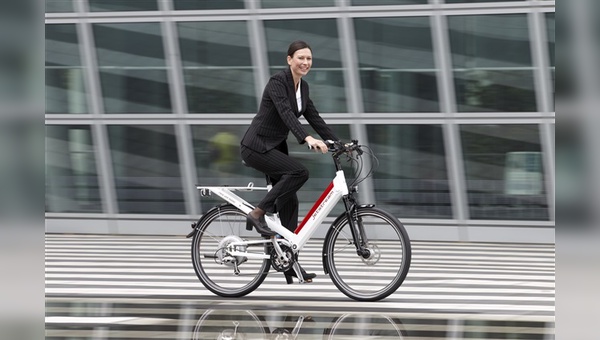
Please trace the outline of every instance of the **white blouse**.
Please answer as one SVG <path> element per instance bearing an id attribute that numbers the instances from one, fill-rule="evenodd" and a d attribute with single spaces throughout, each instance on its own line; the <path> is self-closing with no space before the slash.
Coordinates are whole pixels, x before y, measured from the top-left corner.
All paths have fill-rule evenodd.
<path id="1" fill-rule="evenodd" d="M 301 111 L 302 105 L 301 90 L 300 92 L 301 87 L 299 84 L 298 89 L 296 92 L 296 98 L 298 110 L 299 113 Z"/>

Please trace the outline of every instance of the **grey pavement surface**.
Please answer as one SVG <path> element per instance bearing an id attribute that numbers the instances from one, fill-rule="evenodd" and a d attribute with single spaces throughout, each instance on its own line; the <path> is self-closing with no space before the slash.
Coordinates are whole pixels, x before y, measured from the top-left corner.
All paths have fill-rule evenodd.
<path id="1" fill-rule="evenodd" d="M 135 338 L 209 339 L 281 339 L 285 337 L 292 339 L 353 338 L 459 339 L 466 338 L 492 339 L 501 338 L 554 339 L 555 299 L 555 246 L 550 245 L 434 242 L 412 242 L 413 254 L 411 269 L 403 285 L 391 296 L 379 302 L 357 302 L 340 293 L 322 270 L 320 252 L 322 240 L 310 240 L 299 259 L 306 270 L 316 272 L 318 276 L 313 283 L 286 285 L 282 275 L 273 271 L 256 291 L 242 298 L 221 298 L 206 290 L 197 278 L 190 261 L 190 238 L 166 236 L 83 235 L 46 234 L 46 339 L 91 338 L 100 339 Z"/>

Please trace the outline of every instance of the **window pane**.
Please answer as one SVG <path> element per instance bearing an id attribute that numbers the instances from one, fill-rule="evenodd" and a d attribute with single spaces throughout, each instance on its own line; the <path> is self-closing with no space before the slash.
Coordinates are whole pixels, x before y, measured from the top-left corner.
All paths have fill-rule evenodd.
<path id="1" fill-rule="evenodd" d="M 298 144 L 297 139 L 290 134 L 287 142 L 289 147 L 289 151 L 290 155 L 297 159 L 309 169 L 309 179 L 298 192 L 299 206 L 299 216 L 305 216 L 335 176 L 335 167 L 332 159 L 331 154 L 318 154 L 303 145 Z M 348 125 L 330 125 L 330 126 L 338 138 L 343 141 L 350 141 L 350 130 Z M 343 204 L 339 203 L 330 214 L 330 216 L 336 216 L 343 212 Z M 346 163 L 344 170 L 347 178 L 351 177 L 353 173 L 350 163 Z M 318 134 L 308 125 L 304 125 L 308 133 L 316 137 Z"/>
<path id="2" fill-rule="evenodd" d="M 67 12 L 72 12 L 74 11 L 73 6 L 73 4 L 71 0 L 46 0 L 45 3 L 45 11 L 46 13 Z"/>
<path id="3" fill-rule="evenodd" d="M 178 24 L 181 54 L 189 113 L 209 113 L 221 112 L 225 113 L 256 112 L 257 108 L 257 102 L 255 90 L 254 73 L 255 69 L 252 63 L 246 22 L 183 22 Z"/>
<path id="4" fill-rule="evenodd" d="M 106 113 L 169 113 L 171 109 L 170 95 L 161 32 L 159 23 L 130 23 L 126 24 L 97 24 L 93 25 L 105 109 Z"/>
<path id="5" fill-rule="evenodd" d="M 248 126 L 244 125 L 192 125 L 191 125 L 197 178 L 197 183 L 203 185 L 221 185 L 246 186 L 251 181 L 258 187 L 265 187 L 265 177 L 256 170 L 243 165 L 240 154 L 240 142 Z M 200 211 L 204 212 L 216 205 L 225 202 L 217 196 L 213 195 L 205 197 L 200 197 Z M 263 191 L 236 193 L 250 203 L 257 204 L 264 195 Z"/>
<path id="6" fill-rule="evenodd" d="M 255 169 L 242 165 L 239 147 L 240 142 L 248 127 L 247 125 L 237 125 L 215 126 L 197 125 L 192 127 L 194 151 L 198 183 L 205 185 L 224 185 L 245 186 L 252 182 L 258 187 L 264 187 L 266 183 L 265 176 Z M 319 155 L 307 149 L 305 145 L 299 145 L 294 136 L 290 136 L 287 141 L 290 155 L 299 160 L 309 169 L 310 177 L 307 183 L 299 190 L 298 195 L 300 203 L 299 213 L 302 217 L 307 213 L 323 191 L 335 176 L 335 169 L 330 155 Z M 241 197 L 253 204 L 258 204 L 265 195 L 264 191 L 238 193 Z M 200 197 L 201 202 L 200 211 L 206 211 L 212 207 L 224 201 L 218 197 Z M 347 125 L 330 125 L 340 140 L 350 140 L 349 129 Z M 341 213 L 342 206 L 338 206 L 331 214 L 337 214 Z M 307 132 L 316 135 L 310 126 L 306 125 Z M 347 174 L 353 174 L 350 170 Z"/>
<path id="7" fill-rule="evenodd" d="M 546 195 L 544 173 L 538 126 L 534 125 L 462 125 L 461 130 L 461 137 L 464 159 L 467 191 L 470 215 L 471 219 L 526 220 L 548 220 L 548 208 Z"/>
<path id="8" fill-rule="evenodd" d="M 46 126 L 46 212 L 102 212 L 101 198 L 99 192 L 96 164 L 91 133 L 89 126 Z"/>
<path id="9" fill-rule="evenodd" d="M 526 14 L 507 15 L 450 16 L 448 20 L 458 110 L 462 112 L 484 112 L 488 111 L 501 112 L 529 112 L 537 110 L 535 98 L 533 73 L 527 19 Z"/>
<path id="10" fill-rule="evenodd" d="M 304 40 L 311 46 L 313 57 L 313 62 L 311 70 L 304 78 L 308 83 L 310 88 L 310 97 L 319 112 L 347 112 L 345 88 L 342 68 L 340 47 L 337 26 L 335 19 L 314 19 L 310 20 L 270 20 L 264 22 L 269 60 L 272 74 L 287 67 L 286 57 L 289 44 L 296 40 Z"/>
<path id="11" fill-rule="evenodd" d="M 555 13 L 545 13 L 546 21 L 546 25 L 547 31 L 546 33 L 548 41 L 548 48 L 550 64 L 551 67 L 555 67 Z"/>
<path id="12" fill-rule="evenodd" d="M 290 0 L 261 0 L 261 8 L 282 8 L 305 7 L 314 7 L 331 6 L 335 6 L 334 0 L 306 0 L 302 1 Z"/>
<path id="13" fill-rule="evenodd" d="M 370 146 L 379 160 L 379 165 L 373 177 L 374 181 L 377 205 L 403 218 L 452 218 L 452 210 L 446 163 L 442 128 L 438 125 L 367 125 Z"/>
<path id="14" fill-rule="evenodd" d="M 501 2 L 520 1 L 526 1 L 524 0 L 445 0 L 446 3 L 475 3 L 494 2 Z"/>
<path id="15" fill-rule="evenodd" d="M 187 10 L 210 9 L 244 9 L 244 0 L 201 0 L 203 1 L 195 0 L 173 0 L 173 5 L 176 10 Z"/>
<path id="16" fill-rule="evenodd" d="M 428 17 L 414 17 L 412 18 L 397 18 L 355 19 L 354 24 L 364 106 L 365 112 L 440 112 L 437 88 L 436 72 L 432 47 L 430 22 Z"/>
<path id="17" fill-rule="evenodd" d="M 185 213 L 179 160 L 173 126 L 108 126 L 108 133 L 116 186 L 119 211 L 121 213 L 179 214 Z"/>
<path id="18" fill-rule="evenodd" d="M 554 88 L 555 80 L 555 13 L 546 13 L 545 17 L 546 17 L 547 39 L 550 67 L 551 80 L 552 90 L 551 94 L 553 99 L 551 103 L 553 110 L 554 108 L 554 100 L 555 86 Z"/>
<path id="19" fill-rule="evenodd" d="M 147 11 L 158 10 L 157 0 L 89 0 L 90 11 Z"/>
<path id="20" fill-rule="evenodd" d="M 86 94 L 84 83 L 83 69 L 80 56 L 76 26 L 73 24 L 61 24 L 57 25 L 45 25 L 46 48 L 45 63 L 46 99 L 46 113 L 87 113 Z"/>
<path id="21" fill-rule="evenodd" d="M 351 0 L 351 4 L 356 6 L 365 5 L 369 6 L 372 5 L 393 5 L 416 4 L 428 4 L 428 0 Z"/>

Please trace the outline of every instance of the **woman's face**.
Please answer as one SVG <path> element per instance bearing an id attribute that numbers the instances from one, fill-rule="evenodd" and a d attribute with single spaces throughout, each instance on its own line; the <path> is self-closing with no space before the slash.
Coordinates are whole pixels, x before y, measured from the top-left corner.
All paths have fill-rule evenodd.
<path id="1" fill-rule="evenodd" d="M 287 56 L 287 61 L 293 74 L 300 77 L 306 75 L 309 71 L 312 65 L 312 51 L 308 48 L 298 49 L 292 56 L 293 57 Z"/>

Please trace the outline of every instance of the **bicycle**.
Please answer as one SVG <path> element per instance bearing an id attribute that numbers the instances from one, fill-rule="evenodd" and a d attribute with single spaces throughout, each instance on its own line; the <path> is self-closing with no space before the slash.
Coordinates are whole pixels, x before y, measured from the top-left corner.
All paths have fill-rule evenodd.
<path id="1" fill-rule="evenodd" d="M 241 297 L 257 289 L 265 279 L 271 267 L 278 272 L 284 272 L 291 268 L 296 272 L 299 283 L 304 283 L 297 260 L 298 255 L 317 228 L 341 199 L 346 210 L 334 220 L 324 239 L 322 253 L 323 270 L 342 293 L 356 301 L 375 301 L 383 299 L 396 291 L 406 278 L 411 263 L 411 246 L 408 234 L 402 223 L 391 214 L 370 204 L 358 204 L 356 196 L 358 183 L 373 174 L 373 167 L 362 177 L 363 154 L 369 155 L 376 161 L 373 151 L 354 140 L 348 143 L 326 141 L 336 169 L 336 175 L 297 227 L 293 232 L 282 226 L 277 215 L 265 216 L 268 227 L 278 233 L 278 237 L 262 237 L 256 232 L 246 230 L 246 216 L 254 207 L 233 192 L 238 191 L 268 190 L 269 187 L 256 187 L 251 183 L 245 187 L 223 186 L 196 186 L 204 197 L 214 193 L 227 202 L 210 209 L 192 226 L 193 230 L 187 237 L 192 237 L 191 251 L 193 267 L 201 283 L 211 292 L 222 297 Z M 346 156 L 348 161 L 356 162 L 356 176 L 351 183 L 347 184 L 341 161 L 342 154 Z"/>

